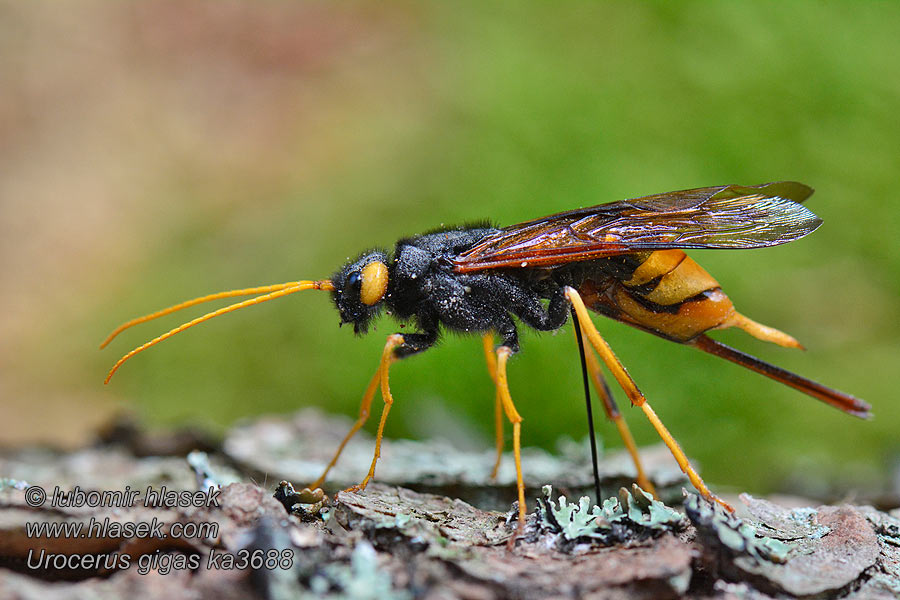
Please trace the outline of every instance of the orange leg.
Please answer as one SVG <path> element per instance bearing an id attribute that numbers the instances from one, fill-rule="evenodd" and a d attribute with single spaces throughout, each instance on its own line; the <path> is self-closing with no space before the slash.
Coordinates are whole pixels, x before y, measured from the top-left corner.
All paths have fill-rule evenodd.
<path id="1" fill-rule="evenodd" d="M 600 365 L 595 355 L 591 352 L 586 352 L 587 366 L 595 389 L 602 401 L 607 416 L 616 426 L 628 452 L 632 459 L 635 466 L 637 475 L 636 479 L 639 486 L 644 490 L 658 497 L 654 486 L 647 477 L 642 465 L 638 451 L 632 435 L 613 397 L 610 389 L 602 373 Z"/>
<path id="2" fill-rule="evenodd" d="M 332 459 L 328 464 L 319 478 L 307 487 L 313 490 L 322 486 L 329 472 L 337 462 L 346 445 L 349 441 L 366 422 L 369 417 L 371 404 L 378 386 L 380 380 L 382 367 L 380 365 L 371 379 L 367 387 L 362 400 L 359 413 L 359 417 L 343 440 L 339 446 Z"/>
<path id="3" fill-rule="evenodd" d="M 521 442 L 520 438 L 522 418 L 517 411 L 512 401 L 509 390 L 506 369 L 507 360 L 512 354 L 511 349 L 505 346 L 501 346 L 496 349 L 497 364 L 496 377 L 497 391 L 501 399 L 502 405 L 507 417 L 513 426 L 513 447 L 516 471 L 519 508 L 519 531 L 523 529 L 525 521 L 526 511 L 524 492 L 524 485 L 521 467 Z"/>
<path id="4" fill-rule="evenodd" d="M 499 388 L 496 388 L 494 406 L 496 458 L 490 477 L 492 481 L 496 478 L 501 461 L 504 444 L 503 433 L 503 408 Z M 482 339 L 484 352 L 489 374 L 496 387 L 496 383 L 497 361 L 494 355 L 494 334 L 490 332 L 483 335 Z"/>
<path id="5" fill-rule="evenodd" d="M 596 329 L 591 321 L 581 297 L 575 289 L 567 286 L 566 291 L 567 297 L 578 315 L 584 335 L 588 338 L 604 363 L 631 400 L 632 404 L 641 408 L 671 452 L 682 470 L 688 477 L 691 483 L 703 497 L 710 501 L 715 501 L 731 512 L 735 512 L 733 508 L 722 500 L 711 493 L 703 481 L 690 464 L 682 450 L 658 417 L 612 350 Z"/>
<path id="6" fill-rule="evenodd" d="M 395 348 L 403 344 L 405 339 L 399 334 L 391 334 L 387 339 L 377 373 L 384 405 L 376 435 L 374 456 L 368 472 L 362 482 L 349 488 L 345 491 L 358 491 L 365 488 L 374 475 L 376 464 L 379 457 L 383 431 L 387 416 L 393 403 L 393 399 L 389 387 L 389 369 L 391 364 L 396 358 L 394 354 Z M 367 396 L 369 391 L 367 388 Z"/>

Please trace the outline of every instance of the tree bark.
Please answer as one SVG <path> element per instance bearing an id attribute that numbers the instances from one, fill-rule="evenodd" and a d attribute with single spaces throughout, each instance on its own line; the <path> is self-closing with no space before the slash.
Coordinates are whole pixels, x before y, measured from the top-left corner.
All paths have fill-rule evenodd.
<path id="1" fill-rule="evenodd" d="M 862 505 L 781 507 L 743 494 L 739 520 L 681 490 L 682 478 L 661 448 L 647 452 L 649 471 L 668 507 L 630 487 L 630 467 L 625 456 L 605 456 L 602 481 L 612 497 L 594 512 L 570 494 L 591 488 L 589 458 L 581 445 L 571 443 L 559 457 L 529 450 L 523 461 L 529 480 L 529 518 L 524 534 L 516 535 L 513 479 L 509 464 L 502 468 L 496 484 L 489 479 L 493 453 L 459 452 L 440 442 L 385 441 L 375 483 L 362 492 L 293 496 L 280 479 L 304 482 L 314 479 L 348 428 L 347 422 L 308 411 L 283 419 L 266 418 L 232 429 L 221 444 L 185 433 L 153 435 L 121 425 L 107 432 L 101 444 L 64 454 L 46 450 L 9 450 L 0 459 L 0 594 L 0 598 L 198 598 L 285 598 L 308 597 L 394 598 L 820 598 L 896 598 L 900 592 L 900 518 Z M 51 506 L 54 487 L 63 492 L 126 490 L 141 492 L 130 505 L 112 506 Z M 342 487 L 359 481 L 371 460 L 372 440 L 363 435 L 350 444 L 331 481 Z M 206 506 L 145 505 L 148 485 L 151 492 L 195 492 Z M 37 524 L 107 524 L 94 535 L 76 537 L 32 531 Z M 156 523 L 163 535 L 138 536 L 115 526 Z M 215 536 L 177 535 L 186 525 L 216 524 Z M 539 485 L 545 482 L 570 492 L 569 502 Z M 49 499 L 37 507 L 31 485 L 45 489 Z M 184 454 L 193 446 L 205 446 L 207 453 Z"/>

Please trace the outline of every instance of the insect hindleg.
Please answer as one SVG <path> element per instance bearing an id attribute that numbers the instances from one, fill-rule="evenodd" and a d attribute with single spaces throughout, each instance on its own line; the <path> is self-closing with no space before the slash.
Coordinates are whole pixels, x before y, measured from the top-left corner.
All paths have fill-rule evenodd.
<path id="1" fill-rule="evenodd" d="M 374 456 L 369 471 L 361 483 L 350 487 L 345 491 L 358 491 L 365 488 L 374 475 L 376 464 L 379 457 L 384 426 L 393 401 L 389 386 L 389 370 L 391 363 L 396 360 L 395 349 L 404 343 L 404 337 L 399 334 L 391 334 L 387 339 L 382 355 L 377 374 L 380 385 L 382 397 L 384 404 L 376 436 Z"/>
<path id="2" fill-rule="evenodd" d="M 566 295 L 579 317 L 583 333 L 589 340 L 601 358 L 630 399 L 632 404 L 641 408 L 667 446 L 682 470 L 688 477 L 691 483 L 704 498 L 718 503 L 733 513 L 733 508 L 725 502 L 711 493 L 703 481 L 690 464 L 679 445 L 660 420 L 612 350 L 596 329 L 590 319 L 586 308 L 577 291 L 573 288 L 567 286 Z"/>
<path id="3" fill-rule="evenodd" d="M 501 461 L 504 444 L 503 431 L 503 407 L 499 389 L 496 385 L 497 362 L 494 352 L 494 336 L 492 332 L 487 332 L 482 338 L 484 352 L 488 370 L 490 376 L 495 385 L 495 400 L 494 404 L 495 430 L 496 459 L 490 476 L 493 481 L 496 478 Z"/>
<path id="4" fill-rule="evenodd" d="M 496 349 L 497 366 L 496 375 L 496 385 L 498 394 L 501 399 L 502 405 L 507 417 L 513 426 L 513 447 L 516 470 L 519 508 L 519 520 L 520 528 L 524 525 L 526 512 L 524 493 L 524 485 L 521 467 L 521 444 L 520 435 L 522 418 L 517 411 L 512 401 L 508 386 L 506 367 L 507 361 L 512 354 L 512 350 L 506 346 L 501 346 Z"/>
<path id="5" fill-rule="evenodd" d="M 337 462 L 346 445 L 349 441 L 366 422 L 369 417 L 371 404 L 380 381 L 382 367 L 381 363 L 369 383 L 362 399 L 358 418 L 339 446 L 330 462 L 328 464 L 321 475 L 316 481 L 309 485 L 310 490 L 322 487 L 329 472 Z"/>
<path id="6" fill-rule="evenodd" d="M 642 465 L 635 442 L 628 426 L 620 412 L 603 374 L 599 363 L 595 355 L 589 351 L 585 353 L 588 370 L 595 389 L 601 399 L 608 418 L 615 424 L 627 450 L 631 457 L 636 469 L 638 486 L 657 497 L 656 489 L 647 477 Z"/>

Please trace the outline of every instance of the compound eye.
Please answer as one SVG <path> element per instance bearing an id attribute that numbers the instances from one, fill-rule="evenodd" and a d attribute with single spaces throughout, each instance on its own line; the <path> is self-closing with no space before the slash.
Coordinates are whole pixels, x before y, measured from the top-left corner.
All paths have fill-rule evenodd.
<path id="1" fill-rule="evenodd" d="M 345 284 L 347 288 L 354 291 L 354 292 L 360 289 L 361 283 L 361 275 L 359 271 L 355 271 L 348 276 Z"/>
<path id="2" fill-rule="evenodd" d="M 373 261 L 364 267 L 362 271 L 362 283 L 360 291 L 360 301 L 367 306 L 371 306 L 381 301 L 385 294 L 388 283 L 388 270 L 386 265 L 380 261 Z"/>

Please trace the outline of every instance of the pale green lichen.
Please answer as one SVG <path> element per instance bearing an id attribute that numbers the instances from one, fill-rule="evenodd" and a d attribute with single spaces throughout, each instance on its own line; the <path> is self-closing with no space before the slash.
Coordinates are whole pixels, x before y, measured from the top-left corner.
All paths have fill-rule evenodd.
<path id="1" fill-rule="evenodd" d="M 3 477 L 4 478 L 0 478 L 0 491 L 7 489 L 11 489 L 24 490 L 31 486 L 29 483 L 23 480 L 16 479 Z"/>
<path id="2" fill-rule="evenodd" d="M 742 494 L 741 499 L 752 517 L 758 535 L 770 537 L 787 542 L 799 540 L 810 540 L 819 539 L 831 532 L 830 528 L 818 522 L 818 511 L 813 508 L 801 508 L 787 509 L 766 500 L 755 498 L 747 494 Z"/>
<path id="3" fill-rule="evenodd" d="M 206 452 L 195 450 L 187 455 L 186 460 L 188 464 L 194 471 L 199 489 L 217 489 L 242 480 L 237 475 L 224 469 L 213 467 Z"/>
<path id="4" fill-rule="evenodd" d="M 684 504 L 688 517 L 701 534 L 716 540 L 723 546 L 736 555 L 748 555 L 754 558 L 779 563 L 785 563 L 789 553 L 793 546 L 782 541 L 759 534 L 756 528 L 716 504 L 711 503 L 694 494 L 686 494 Z"/>
<path id="5" fill-rule="evenodd" d="M 578 504 L 568 504 L 566 496 L 559 496 L 558 505 L 551 499 L 552 488 L 549 484 L 542 488 L 548 506 L 541 513 L 542 524 L 551 530 L 558 529 L 566 539 L 572 540 L 582 537 L 590 536 L 598 528 L 598 518 L 602 510 L 596 506 L 591 507 L 589 498 L 585 496 L 580 498 Z"/>
<path id="6" fill-rule="evenodd" d="M 625 488 L 620 488 L 619 495 L 619 505 L 628 507 L 627 514 L 629 519 L 648 528 L 673 527 L 681 523 L 684 515 L 656 500 L 634 483 L 630 494 Z M 606 505 L 612 498 L 604 502 L 604 510 Z"/>
<path id="7" fill-rule="evenodd" d="M 390 574 L 379 566 L 375 549 L 367 541 L 362 541 L 357 544 L 352 553 L 349 565 L 333 564 L 324 567 L 321 574 L 313 576 L 310 581 L 310 588 L 316 598 L 372 600 L 408 600 L 412 596 L 405 590 L 398 590 L 393 587 Z"/>
<path id="8" fill-rule="evenodd" d="M 683 515 L 654 499 L 635 484 L 631 492 L 621 487 L 618 497 L 607 498 L 601 506 L 592 506 L 588 497 L 582 497 L 577 504 L 569 503 L 565 496 L 559 496 L 558 504 L 552 500 L 552 488 L 548 485 L 543 488 L 544 498 L 539 499 L 542 507 L 540 514 L 543 528 L 562 535 L 566 540 L 573 541 L 580 538 L 596 539 L 604 543 L 612 543 L 678 529 L 683 524 Z"/>
<path id="9" fill-rule="evenodd" d="M 412 515 L 403 513 L 395 515 L 394 520 L 392 527 L 398 529 L 402 529 L 408 525 L 412 520 Z"/>

